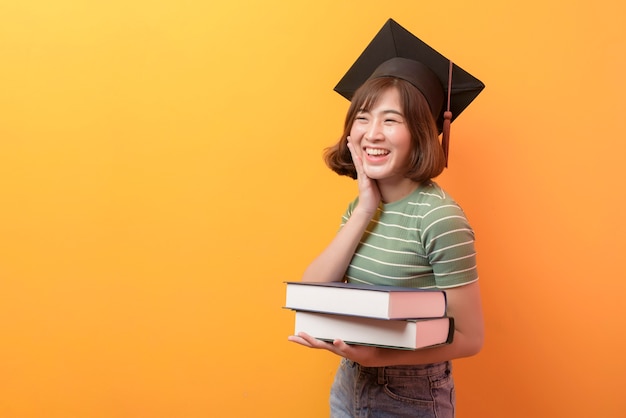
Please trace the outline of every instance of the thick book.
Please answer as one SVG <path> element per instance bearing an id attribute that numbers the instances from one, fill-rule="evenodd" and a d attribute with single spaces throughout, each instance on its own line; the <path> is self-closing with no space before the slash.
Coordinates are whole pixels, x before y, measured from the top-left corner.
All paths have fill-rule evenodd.
<path id="1" fill-rule="evenodd" d="M 445 316 L 447 306 L 446 293 L 441 290 L 428 290 L 412 288 L 389 286 L 381 286 L 336 282 L 286 282 L 286 303 L 285 307 L 290 309 L 387 319 L 433 318 Z"/>
<path id="2" fill-rule="evenodd" d="M 340 339 L 349 344 L 368 345 L 399 349 L 414 350 L 451 343 L 454 335 L 454 319 L 449 317 L 403 320 L 390 320 L 302 311 L 295 311 L 295 333 L 304 332 L 318 339 L 329 341 Z"/>

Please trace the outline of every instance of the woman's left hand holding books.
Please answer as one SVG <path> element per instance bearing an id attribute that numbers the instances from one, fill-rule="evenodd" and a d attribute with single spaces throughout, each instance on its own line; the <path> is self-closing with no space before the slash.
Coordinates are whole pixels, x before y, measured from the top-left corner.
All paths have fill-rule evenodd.
<path id="1" fill-rule="evenodd" d="M 383 348 L 373 346 L 357 345 L 350 345 L 339 339 L 334 340 L 332 343 L 317 339 L 301 331 L 298 335 L 289 336 L 288 340 L 310 348 L 320 349 L 324 349 L 366 367 L 373 367 L 380 366 L 377 361 Z"/>

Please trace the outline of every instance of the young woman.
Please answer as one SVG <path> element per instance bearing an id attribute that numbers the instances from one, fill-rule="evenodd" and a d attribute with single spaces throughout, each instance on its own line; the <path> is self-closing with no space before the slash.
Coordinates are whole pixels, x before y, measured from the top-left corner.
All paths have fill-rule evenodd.
<path id="1" fill-rule="evenodd" d="M 446 418 L 454 416 L 455 395 L 450 360 L 477 354 L 483 345 L 483 320 L 474 245 L 474 234 L 462 210 L 448 194 L 432 180 L 442 172 L 446 163 L 432 109 L 424 95 L 410 82 L 400 77 L 386 75 L 370 78 L 355 92 L 345 121 L 344 131 L 338 143 L 326 151 L 325 158 L 330 168 L 339 174 L 357 179 L 359 195 L 348 207 L 337 235 L 328 246 L 307 268 L 302 281 L 342 281 L 381 285 L 446 289 L 449 315 L 454 318 L 455 329 L 452 344 L 414 351 L 347 344 L 339 339 L 329 344 L 304 333 L 289 337 L 291 341 L 311 348 L 327 350 L 343 358 L 330 392 L 331 417 L 429 417 Z"/>

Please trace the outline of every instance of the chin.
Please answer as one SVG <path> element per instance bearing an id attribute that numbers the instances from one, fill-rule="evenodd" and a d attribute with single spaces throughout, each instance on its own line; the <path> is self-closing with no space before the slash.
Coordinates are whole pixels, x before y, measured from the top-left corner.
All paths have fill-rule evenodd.
<path id="1" fill-rule="evenodd" d="M 391 173 L 385 170 L 364 168 L 364 171 L 367 176 L 368 177 L 374 180 L 380 180 L 389 177 Z"/>

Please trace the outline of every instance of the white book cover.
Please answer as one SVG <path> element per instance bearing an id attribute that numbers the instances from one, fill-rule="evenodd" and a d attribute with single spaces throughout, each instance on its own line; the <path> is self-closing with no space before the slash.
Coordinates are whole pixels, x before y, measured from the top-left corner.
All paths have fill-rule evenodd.
<path id="1" fill-rule="evenodd" d="M 454 320 L 450 317 L 434 318 L 415 320 L 390 320 L 302 311 L 296 311 L 295 324 L 295 333 L 304 332 L 316 338 L 329 341 L 340 339 L 347 343 L 366 345 L 370 345 L 413 350 L 452 342 L 454 327 Z"/>

